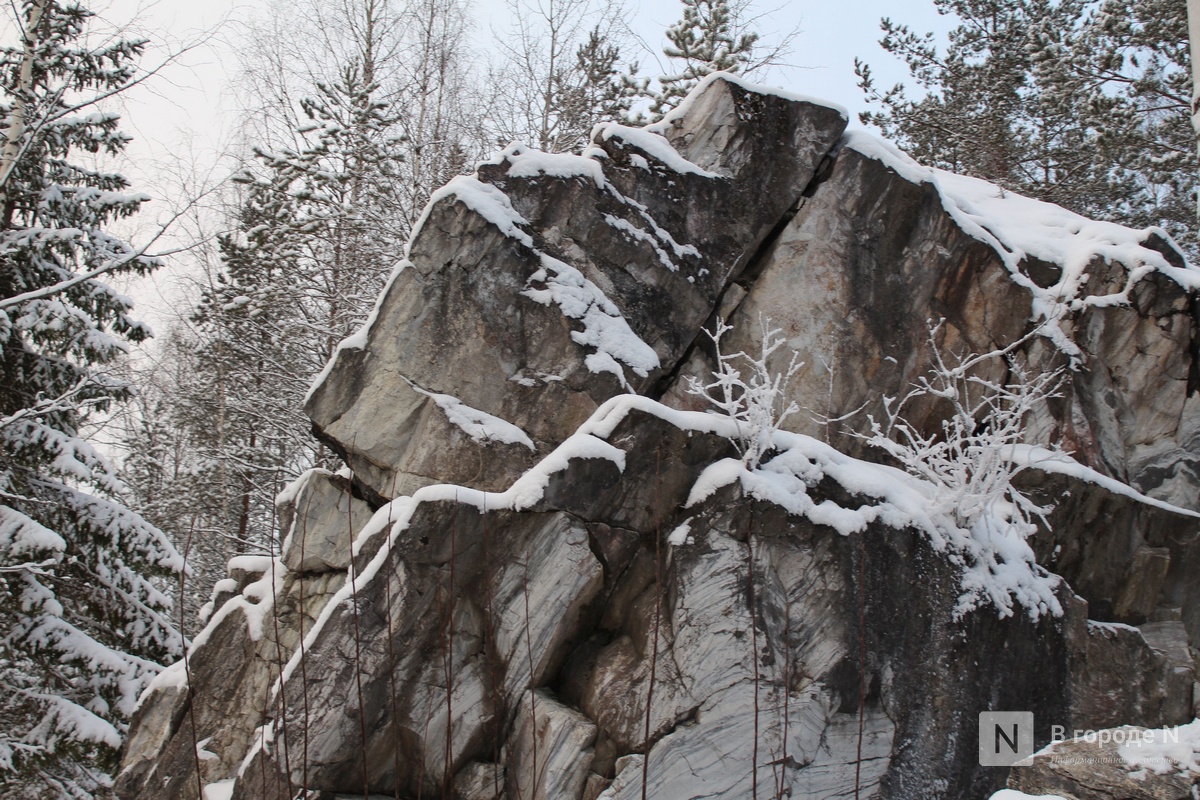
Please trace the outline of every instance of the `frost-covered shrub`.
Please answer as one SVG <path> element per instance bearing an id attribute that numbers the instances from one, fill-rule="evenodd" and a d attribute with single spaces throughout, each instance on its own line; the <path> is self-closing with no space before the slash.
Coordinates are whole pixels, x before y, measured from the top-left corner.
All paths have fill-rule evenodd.
<path id="1" fill-rule="evenodd" d="M 757 468 L 763 457 L 773 446 L 774 436 L 788 417 L 800 410 L 795 402 L 786 398 L 789 381 L 803 365 L 794 351 L 786 370 L 774 373 L 768 366 L 768 360 L 785 342 L 779 329 L 770 327 L 770 319 L 759 319 L 762 331 L 760 352 L 756 358 L 742 351 L 730 354 L 721 352 L 721 338 L 733 328 L 718 318 L 715 331 L 709 333 L 717 355 L 717 368 L 711 372 L 712 382 L 705 383 L 694 377 L 688 377 L 688 392 L 705 400 L 717 410 L 738 422 L 738 435 L 732 440 L 748 469 Z"/>
<path id="2" fill-rule="evenodd" d="M 1026 417 L 1038 406 L 1056 394 L 1064 379 L 1062 368 L 1039 373 L 1024 366 L 1014 352 L 1038 332 L 1034 331 L 1005 348 L 948 359 L 935 342 L 944 320 L 928 327 L 933 365 L 902 397 L 883 397 L 883 419 L 869 416 L 870 432 L 865 441 L 889 453 L 908 472 L 924 480 L 931 487 L 933 511 L 953 517 L 959 526 L 985 539 L 1012 533 L 1023 539 L 1035 531 L 1034 519 L 1044 519 L 1050 508 L 1036 504 L 1013 484 L 1018 474 L 1032 465 L 1024 458 Z M 910 406 L 920 400 L 935 400 L 935 408 L 945 413 L 939 428 L 924 431 L 907 416 Z M 986 379 L 981 373 L 981 366 L 999 361 L 1005 363 L 1007 375 L 1001 380 Z M 1062 453 L 1055 445 L 1048 452 Z"/>

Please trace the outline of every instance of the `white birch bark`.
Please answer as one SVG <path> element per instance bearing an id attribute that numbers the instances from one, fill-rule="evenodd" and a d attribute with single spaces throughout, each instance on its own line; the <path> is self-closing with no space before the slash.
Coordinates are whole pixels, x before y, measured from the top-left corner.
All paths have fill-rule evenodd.
<path id="1" fill-rule="evenodd" d="M 0 150 L 0 210 L 7 205 L 7 184 L 20 156 L 27 126 L 28 100 L 33 85 L 33 68 L 40 35 L 41 22 L 49 0 L 30 0 L 25 17 L 22 21 L 23 54 L 17 85 L 14 92 L 12 108 L 8 116 L 3 135 L 3 144 Z"/>
<path id="2" fill-rule="evenodd" d="M 1194 130 L 1197 136 L 1197 148 L 1200 153 L 1200 0 L 1187 0 L 1188 24 L 1193 85 L 1191 111 L 1191 118 Z M 1198 196 L 1197 214 L 1200 219 L 1200 196 Z"/>

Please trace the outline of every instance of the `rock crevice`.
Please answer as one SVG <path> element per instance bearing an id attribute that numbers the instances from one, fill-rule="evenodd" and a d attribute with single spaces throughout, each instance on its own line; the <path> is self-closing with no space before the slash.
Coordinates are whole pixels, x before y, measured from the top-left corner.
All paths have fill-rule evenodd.
<path id="1" fill-rule="evenodd" d="M 348 474 L 307 473 L 281 498 L 282 558 L 236 563 L 239 580 L 218 585 L 210 621 L 184 663 L 169 668 L 142 700 L 116 787 L 121 798 L 198 797 L 198 786 L 220 786 L 235 799 L 380 795 L 471 800 L 806 797 L 982 798 L 1006 783 L 1009 770 L 979 765 L 975 724 L 981 710 L 1035 709 L 1038 744 L 1049 741 L 1051 726 L 1178 725 L 1192 716 L 1193 643 L 1200 640 L 1200 526 L 1182 507 L 1198 506 L 1195 365 L 1197 273 L 1147 234 L 1105 229 L 1129 246 L 1086 253 L 1075 221 L 1042 250 L 1012 218 L 1031 215 L 1029 202 L 923 166 L 846 128 L 840 109 L 714 75 L 663 122 L 644 130 L 602 125 L 582 155 L 549 155 L 514 146 L 436 193 L 366 327 L 341 345 L 307 401 L 315 432 L 347 460 Z M 1071 470 L 1025 472 L 1025 490 L 1056 508 L 1032 539 L 987 540 L 930 504 L 930 486 L 881 462 L 862 437 L 869 415 L 929 370 L 929 318 L 945 351 L 984 353 L 1023 341 L 1016 356 L 1031 369 L 1067 368 L 1062 395 L 1036 407 L 1026 425 L 1031 444 L 1065 444 L 1078 462 Z M 686 383 L 715 369 L 704 331 L 718 315 L 733 322 L 726 352 L 758 352 L 768 317 L 806 364 L 786 391 L 802 408 L 753 463 L 739 456 L 749 431 L 703 407 Z M 932 402 L 912 408 L 912 424 L 937 431 L 945 412 Z M 1054 290 L 1058 310 L 1039 336 L 1026 337 Z M 1031 218 L 1043 226 L 1069 212 L 1040 204 Z M 985 380 L 1005 376 L 1003 359 L 982 365 Z"/>

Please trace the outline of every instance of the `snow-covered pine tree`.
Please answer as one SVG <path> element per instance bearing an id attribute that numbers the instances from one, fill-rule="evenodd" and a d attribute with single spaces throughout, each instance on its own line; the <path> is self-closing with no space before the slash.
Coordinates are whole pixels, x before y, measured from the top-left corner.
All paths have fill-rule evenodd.
<path id="1" fill-rule="evenodd" d="M 886 90 L 876 87 L 869 66 L 858 60 L 856 68 L 867 100 L 880 108 L 860 116 L 925 163 L 985 178 L 1007 188 L 1090 215 L 1138 226 L 1163 225 L 1194 255 L 1198 255 L 1193 220 L 1198 163 L 1189 123 L 1190 76 L 1188 72 L 1185 4 L 1161 0 L 933 0 L 941 13 L 959 21 L 942 48 L 931 34 L 920 35 L 888 18 L 882 21 L 884 49 L 903 59 L 922 95 L 914 101 L 901 83 Z"/>
<path id="2" fill-rule="evenodd" d="M 902 58 L 918 86 L 926 93 L 920 100 L 910 100 L 902 84 L 883 92 L 876 90 L 869 67 L 856 61 L 856 69 L 868 101 L 883 106 L 881 111 L 861 114 L 863 123 L 875 125 L 924 163 L 975 175 L 1015 188 L 1023 164 L 1021 159 L 1031 146 L 1025 138 L 1031 132 L 1023 102 L 1029 82 L 1029 61 L 1024 45 L 1028 37 L 1028 15 L 1025 0 L 933 0 L 940 13 L 956 15 L 963 23 L 950 34 L 950 46 L 941 52 L 932 34 L 918 35 L 904 25 L 886 18 L 880 22 L 884 35 L 880 43 L 885 50 Z"/>
<path id="3" fill-rule="evenodd" d="M 1042 11 L 1029 48 L 1037 86 L 1047 100 L 1071 107 L 1096 134 L 1095 151 L 1114 174 L 1113 191 L 1107 192 L 1102 215 L 1135 226 L 1162 225 L 1195 259 L 1200 258 L 1200 240 L 1195 223 L 1196 196 L 1200 183 L 1200 163 L 1190 122 L 1192 88 L 1186 3 L 1173 0 L 1102 0 L 1085 4 L 1081 24 L 1064 29 Z"/>
<path id="4" fill-rule="evenodd" d="M 283 483 L 310 465 L 337 467 L 333 455 L 313 441 L 301 409 L 308 386 L 339 341 L 358 327 L 402 253 L 410 227 L 430 193 L 478 155 L 464 129 L 464 67 L 459 50 L 466 20 L 460 0 L 415 0 L 403 6 L 383 0 L 358 0 L 337 4 L 302 1 L 278 4 L 256 22 L 243 50 L 245 87 L 252 97 L 246 128 L 256 147 L 238 179 L 227 230 L 203 256 L 194 306 L 172 327 L 156 378 L 165 387 L 164 404 L 144 408 L 163 422 L 131 424 L 125 435 L 127 450 L 153 441 L 155 424 L 170 427 L 181 447 L 164 471 L 149 461 L 138 462 L 137 505 L 180 546 L 191 540 L 189 560 L 199 572 L 188 580 L 186 624 L 203 591 L 223 575 L 225 559 L 239 552 L 270 550 L 274 542 L 274 494 Z M 299 40 L 318 46 L 293 48 Z"/>
<path id="5" fill-rule="evenodd" d="M 304 145 L 272 151 L 256 148 L 256 159 L 263 169 L 245 179 L 250 189 L 245 213 L 262 217 L 260 222 L 242 225 L 250 249 L 243 255 L 253 258 L 279 258 L 294 263 L 295 272 L 285 279 L 292 287 L 304 319 L 297 322 L 321 344 L 314 354 L 316 367 L 305 379 L 320 370 L 340 340 L 354 331 L 369 312 L 381 287 L 402 253 L 407 238 L 410 209 L 400 198 L 406 160 L 402 138 L 395 133 L 396 114 L 380 98 L 374 61 L 367 58 L 346 64 L 335 82 L 317 84 L 315 95 L 300 102 L 306 120 L 296 131 Z M 234 254 L 226 248 L 226 261 Z"/>
<path id="6" fill-rule="evenodd" d="M 130 389 L 106 368 L 150 332 L 131 317 L 131 301 L 103 281 L 106 274 L 149 272 L 157 263 L 106 229 L 113 221 L 134 214 L 147 197 L 129 193 L 126 179 L 99 166 L 105 157 L 119 153 L 129 139 L 118 129 L 118 117 L 97 105 L 137 80 L 136 61 L 146 42 L 109 36 L 93 47 L 89 28 L 93 14 L 79 5 L 51 0 L 26 0 L 13 6 L 20 44 L 0 48 L 0 83 L 5 121 L 0 134 L 0 361 L 4 378 L 0 391 L 0 796 L 89 798 L 107 784 L 125 724 L 142 689 L 164 663 L 180 656 L 182 641 L 168 616 L 170 603 L 156 578 L 182 570 L 182 559 L 160 531 L 122 505 L 123 486 L 106 457 L 79 434 L 88 417 L 128 397 Z"/>
<path id="7" fill-rule="evenodd" d="M 678 68 L 678 72 L 658 78 L 662 90 L 653 97 L 652 115 L 660 117 L 676 106 L 699 81 L 713 72 L 722 71 L 736 73 L 745 71 L 754 64 L 754 50 L 759 38 L 757 33 L 744 30 L 738 19 L 737 9 L 732 9 L 728 0 L 681 0 L 683 7 L 683 18 L 666 31 L 667 43 L 662 51 Z"/>
<path id="8" fill-rule="evenodd" d="M 177 543 L 201 533 L 205 563 L 220 568 L 229 556 L 248 551 L 269 552 L 276 548 L 274 497 L 286 482 L 313 465 L 333 466 L 334 457 L 313 441 L 302 408 L 306 391 L 339 342 L 361 323 L 402 251 L 408 212 L 395 187 L 404 182 L 402 151 L 386 106 L 377 99 L 369 61 L 348 64 L 336 82 L 319 85 L 315 96 L 300 103 L 304 120 L 296 129 L 297 146 L 256 150 L 254 162 L 235 180 L 242 188 L 234 230 L 218 236 L 218 259 L 191 318 L 189 334 L 176 334 L 168 360 L 178 365 L 168 417 L 187 444 L 187 461 L 172 480 L 170 492 L 188 497 L 192 514 L 178 514 L 174 505 L 157 504 L 164 517 L 156 517 L 146 494 L 147 514 L 167 528 Z M 205 587 L 221 575 L 202 574 L 192 585 Z M 143 427 L 132 434 L 145 439 L 150 433 Z M 151 479 L 138 487 L 145 492 L 155 485 Z M 219 546 L 223 558 L 209 557 Z"/>
<path id="9" fill-rule="evenodd" d="M 556 76 L 560 123 L 568 152 L 580 151 L 589 144 L 592 129 L 598 122 L 613 121 L 633 123 L 638 121 L 634 106 L 648 91 L 648 79 L 636 78 L 639 67 L 636 63 L 621 66 L 620 48 L 612 42 L 600 27 L 596 26 L 589 32 L 587 40 L 577 46 L 575 67 Z"/>

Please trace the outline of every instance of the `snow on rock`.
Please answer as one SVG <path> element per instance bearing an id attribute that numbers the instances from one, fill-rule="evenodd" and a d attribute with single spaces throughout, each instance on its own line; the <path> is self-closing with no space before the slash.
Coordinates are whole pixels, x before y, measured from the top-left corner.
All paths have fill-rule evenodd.
<path id="1" fill-rule="evenodd" d="M 1053 792 L 1072 798 L 1119 798 L 1123 800 L 1155 800 L 1193 797 L 1200 782 L 1200 719 L 1185 724 L 1150 729 L 1135 725 L 1110 728 L 1075 730 L 1073 738 L 1057 738 L 1009 773 L 1009 794 L 999 793 L 991 799 L 1009 800 L 1028 797 L 1041 797 Z"/>
<path id="2" fill-rule="evenodd" d="M 591 180 L 597 188 L 605 188 L 608 184 L 601 165 L 594 157 L 564 153 L 548 153 L 531 149 L 519 144 L 513 144 L 501 151 L 491 159 L 481 162 L 479 166 L 498 165 L 508 164 L 505 173 L 508 177 L 521 178 L 535 178 L 541 176 L 547 176 L 561 178 L 585 178 Z"/>
<path id="3" fill-rule="evenodd" d="M 275 598 L 283 594 L 283 583 L 287 570 L 281 559 L 264 556 L 247 555 L 233 557 L 228 563 L 228 572 L 238 571 L 257 578 L 244 586 L 240 593 L 229 599 L 216 609 L 204 627 L 191 642 L 189 653 L 193 653 L 204 645 L 212 634 L 227 617 L 239 612 L 244 616 L 245 623 L 252 639 L 256 641 L 262 638 L 264 622 L 270 615 L 274 606 Z M 229 588 L 227 584 L 220 588 Z"/>
<path id="4" fill-rule="evenodd" d="M 1118 752 L 1125 763 L 1136 770 L 1148 770 L 1160 775 L 1172 772 L 1189 772 L 1200 776 L 1200 719 L 1187 724 L 1168 728 L 1141 731 L 1141 735 L 1131 738 L 1118 746 Z"/>
<path id="5" fill-rule="evenodd" d="M 583 330 L 572 332 L 571 337 L 578 344 L 596 349 L 584 361 L 593 373 L 612 372 L 622 385 L 628 387 L 625 375 L 618 362 L 625 364 L 636 374 L 644 377 L 660 366 L 657 353 L 633 332 L 619 310 L 592 281 L 588 280 L 579 270 L 542 253 L 541 260 L 542 268 L 529 277 L 529 287 L 522 294 L 543 305 L 556 304 L 565 316 L 583 323 Z"/>
<path id="6" fill-rule="evenodd" d="M 614 122 L 599 124 L 593 131 L 593 140 L 599 142 L 612 141 L 620 146 L 629 146 L 637 149 L 668 169 L 678 174 L 692 174 L 706 178 L 719 178 L 718 174 L 703 169 L 681 156 L 662 134 L 652 129 L 628 127 Z"/>
<path id="7" fill-rule="evenodd" d="M 654 250 L 663 266 L 673 272 L 678 271 L 678 267 L 650 234 L 625 220 L 614 217 L 606 214 L 605 219 L 611 227 L 628 235 L 637 240 L 648 243 Z"/>
<path id="8" fill-rule="evenodd" d="M 235 782 L 232 778 L 204 785 L 204 791 L 203 800 L 232 800 Z"/>
<path id="9" fill-rule="evenodd" d="M 648 129 L 660 133 L 666 131 L 678 120 L 686 117 L 692 110 L 692 103 L 704 95 L 707 88 L 716 82 L 726 82 L 737 86 L 752 94 L 774 96 L 793 102 L 810 104 L 835 109 L 844 120 L 849 120 L 849 112 L 846 107 L 822 98 L 777 87 L 752 82 L 737 74 L 718 71 L 710 74 L 701 79 L 696 88 L 658 122 L 651 125 Z"/>
<path id="10" fill-rule="evenodd" d="M 1066 453 L 1024 444 L 1019 444 L 1007 449 L 1002 453 L 1014 463 L 1040 470 L 1042 472 L 1069 476 L 1103 488 L 1108 491 L 1134 500 L 1138 503 L 1188 517 L 1200 518 L 1200 512 L 1187 509 L 1147 496 L 1123 482 L 1102 474 L 1096 470 L 1081 464 Z"/>
<path id="11" fill-rule="evenodd" d="M 492 442 L 523 445 L 532 451 L 536 451 L 536 447 L 528 435 L 519 427 L 505 420 L 470 407 L 457 398 L 448 395 L 426 391 L 409 380 L 408 382 L 416 391 L 428 397 L 445 413 L 448 420 L 475 441 L 485 445 Z"/>
<path id="12" fill-rule="evenodd" d="M 452 198 L 463 204 L 495 226 L 505 235 L 528 247 L 533 247 L 534 241 L 526 229 L 530 224 L 513 207 L 510 198 L 500 189 L 473 176 L 458 176 L 441 188 L 432 193 L 424 210 L 413 227 L 414 231 L 421 230 L 434 207 L 444 199 Z"/>
<path id="13" fill-rule="evenodd" d="M 690 535 L 691 520 L 688 519 L 678 525 L 675 529 L 671 531 L 667 538 L 668 544 L 675 546 L 681 546 L 685 544 L 693 543 L 694 539 Z"/>
<path id="14" fill-rule="evenodd" d="M 1169 243 L 1169 237 L 1161 228 L 1133 229 L 1114 223 L 1092 220 L 1051 203 L 1035 200 L 1006 190 L 986 181 L 921 165 L 890 144 L 858 130 L 845 134 L 845 146 L 883 163 L 911 182 L 932 184 L 937 190 L 946 211 L 966 232 L 994 248 L 1015 281 L 1031 293 L 1033 318 L 1044 322 L 1046 335 L 1064 352 L 1076 358 L 1083 354 L 1059 324 L 1069 311 L 1129 304 L 1132 288 L 1152 271 L 1164 274 L 1188 291 L 1200 291 L 1200 268 L 1192 265 L 1174 267 L 1162 253 L 1145 245 L 1152 236 Z M 1088 270 L 1097 260 L 1123 265 L 1127 275 L 1123 288 L 1105 296 L 1083 294 L 1089 277 Z M 1020 270 L 1027 256 L 1061 267 L 1061 275 L 1055 284 L 1042 288 Z"/>

